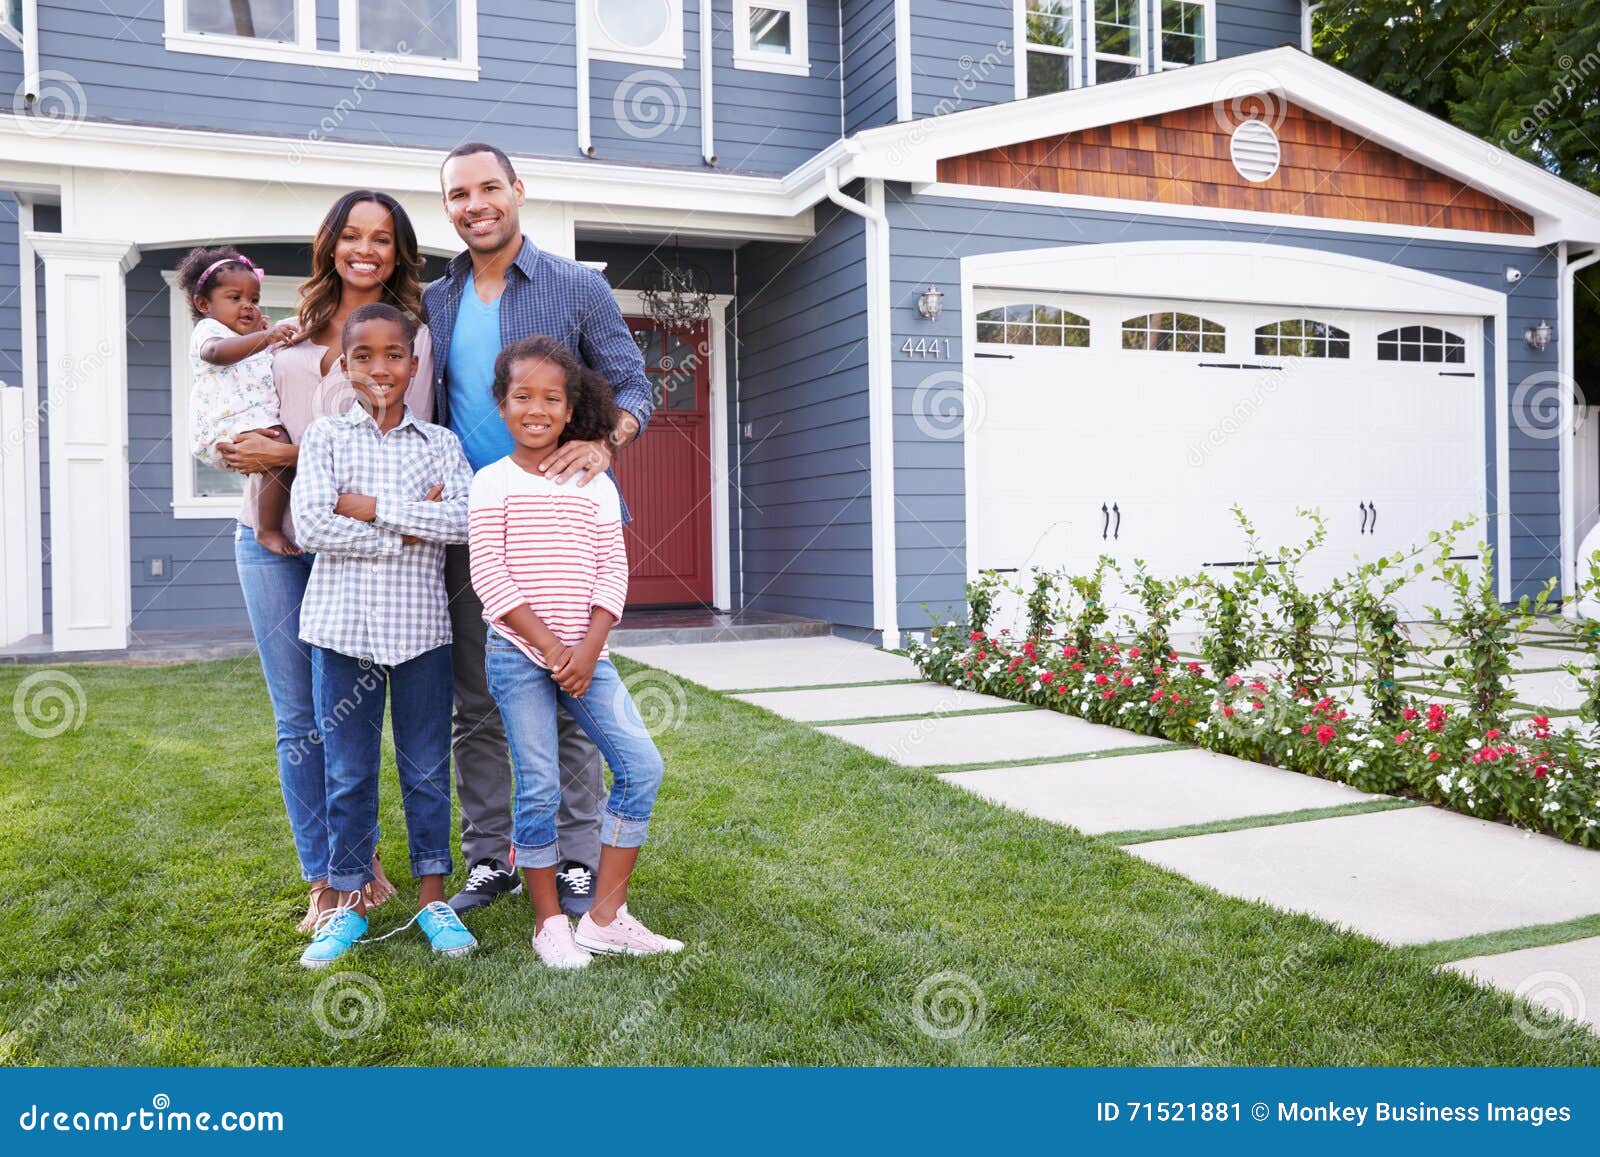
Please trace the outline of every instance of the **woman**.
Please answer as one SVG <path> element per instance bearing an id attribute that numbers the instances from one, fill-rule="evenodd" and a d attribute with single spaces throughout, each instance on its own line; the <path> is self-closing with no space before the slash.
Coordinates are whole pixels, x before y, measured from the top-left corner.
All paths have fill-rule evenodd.
<path id="1" fill-rule="evenodd" d="M 321 223 L 313 243 L 311 277 L 301 285 L 297 321 L 300 336 L 274 355 L 273 372 L 287 444 L 253 431 L 219 447 L 226 467 L 250 475 L 235 537 L 236 564 L 275 715 L 280 781 L 303 876 L 311 885 L 310 905 L 299 929 L 313 928 L 320 894 L 327 888 L 328 856 L 323 755 L 312 698 L 311 651 L 299 638 L 300 606 L 312 566 L 309 554 L 276 555 L 257 544 L 254 533 L 262 474 L 268 470 L 296 464 L 300 437 L 314 419 L 348 410 L 355 394 L 339 368 L 344 318 L 361 305 L 382 300 L 422 321 L 421 262 L 415 232 L 401 204 L 385 193 L 360 189 L 340 196 Z M 419 418 L 431 420 L 433 412 L 431 341 L 426 325 L 420 325 L 414 348 L 420 361 L 405 401 Z M 370 908 L 395 895 L 376 855 L 365 901 Z M 292 523 L 284 531 L 293 539 Z"/>

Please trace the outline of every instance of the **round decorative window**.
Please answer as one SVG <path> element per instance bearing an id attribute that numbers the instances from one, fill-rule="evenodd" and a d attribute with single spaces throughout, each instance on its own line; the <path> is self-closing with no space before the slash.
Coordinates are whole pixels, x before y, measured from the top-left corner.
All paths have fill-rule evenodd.
<path id="1" fill-rule="evenodd" d="M 1258 120 L 1248 120 L 1234 128 L 1230 141 L 1230 156 L 1237 172 L 1248 181 L 1259 183 L 1270 179 L 1278 170 L 1281 160 L 1281 145 L 1275 132 L 1269 124 Z"/>
<path id="2" fill-rule="evenodd" d="M 612 41 L 621 47 L 643 49 L 655 45 L 667 31 L 671 15 L 669 0 L 595 0 L 597 18 L 603 30 Z"/>

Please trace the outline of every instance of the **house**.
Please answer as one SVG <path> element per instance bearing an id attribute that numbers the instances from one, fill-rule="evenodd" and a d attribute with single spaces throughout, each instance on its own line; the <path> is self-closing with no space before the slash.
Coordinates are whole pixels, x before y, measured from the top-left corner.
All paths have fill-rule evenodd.
<path id="1" fill-rule="evenodd" d="M 1104 551 L 1172 571 L 1238 559 L 1245 548 L 1228 508 L 1243 502 L 1270 543 L 1292 533 L 1296 507 L 1318 507 L 1329 521 L 1328 568 L 1405 545 L 1463 514 L 1479 518 L 1508 597 L 1558 572 L 1568 592 L 1595 505 L 1600 442 L 1571 386 L 1574 270 L 1600 242 L 1600 199 L 1364 85 L 1304 53 L 1306 5 L 1289 0 L 179 0 L 5 0 L 0 75 L 14 110 L 0 116 L 1 640 L 47 633 L 58 651 L 123 647 L 131 630 L 244 625 L 230 545 L 237 479 L 204 470 L 183 453 L 186 316 L 170 273 L 192 244 L 236 240 L 266 269 L 267 305 L 291 310 L 310 232 L 338 191 L 371 185 L 399 196 L 436 259 L 459 248 L 437 200 L 441 153 L 465 139 L 490 138 L 510 152 L 529 191 L 524 230 L 543 248 L 603 266 L 642 343 L 703 345 L 707 356 L 660 360 L 663 407 L 622 468 L 634 529 L 635 599 L 802 614 L 889 646 L 963 600 L 963 583 L 981 568 L 1080 565 Z M 687 337 L 653 330 L 638 293 L 661 268 L 684 265 L 706 278 L 710 315 Z"/>

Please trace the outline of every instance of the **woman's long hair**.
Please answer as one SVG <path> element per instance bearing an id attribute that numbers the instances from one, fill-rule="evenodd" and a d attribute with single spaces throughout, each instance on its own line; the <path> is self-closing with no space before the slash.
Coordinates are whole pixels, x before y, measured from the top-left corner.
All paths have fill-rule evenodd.
<path id="1" fill-rule="evenodd" d="M 387 209 L 392 218 L 395 247 L 395 267 L 384 287 L 381 300 L 401 310 L 420 324 L 426 321 L 422 299 L 420 273 L 422 262 L 414 229 L 405 210 L 395 198 L 384 192 L 367 189 L 351 191 L 341 196 L 329 210 L 318 229 L 312 247 L 312 274 L 299 288 L 300 300 L 298 311 L 299 341 L 306 340 L 323 328 L 336 314 L 344 288 L 334 263 L 335 247 L 354 206 L 366 202 L 376 203 Z"/>

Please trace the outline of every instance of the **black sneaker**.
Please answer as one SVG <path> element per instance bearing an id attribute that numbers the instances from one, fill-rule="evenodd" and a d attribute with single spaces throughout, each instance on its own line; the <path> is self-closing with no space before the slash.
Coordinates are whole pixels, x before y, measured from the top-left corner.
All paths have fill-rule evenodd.
<path id="1" fill-rule="evenodd" d="M 570 860 L 563 863 L 557 874 L 558 891 L 562 912 L 575 917 L 588 913 L 593 901 L 594 876 L 591 868 L 578 861 Z"/>
<path id="2" fill-rule="evenodd" d="M 487 906 L 503 895 L 520 893 L 522 884 L 516 873 L 506 867 L 497 859 L 481 859 L 472 865 L 465 886 L 448 902 L 451 909 L 459 914 Z"/>

